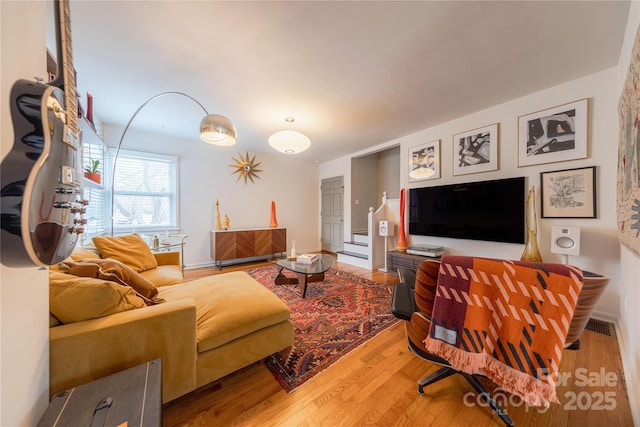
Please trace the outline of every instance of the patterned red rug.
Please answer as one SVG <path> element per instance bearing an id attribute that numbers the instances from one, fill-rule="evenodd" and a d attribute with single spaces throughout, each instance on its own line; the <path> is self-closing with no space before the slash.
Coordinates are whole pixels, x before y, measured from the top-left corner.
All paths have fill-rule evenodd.
<path id="1" fill-rule="evenodd" d="M 294 345 L 267 358 L 266 365 L 286 391 L 290 392 L 325 369 L 352 350 L 386 329 L 398 321 L 390 312 L 391 294 L 390 286 L 333 269 L 326 272 L 324 282 L 309 283 L 305 299 L 301 298 L 297 285 L 274 285 L 274 279 L 279 269 L 276 265 L 246 271 L 247 273 L 276 294 L 291 308 L 291 319 L 295 327 Z"/>

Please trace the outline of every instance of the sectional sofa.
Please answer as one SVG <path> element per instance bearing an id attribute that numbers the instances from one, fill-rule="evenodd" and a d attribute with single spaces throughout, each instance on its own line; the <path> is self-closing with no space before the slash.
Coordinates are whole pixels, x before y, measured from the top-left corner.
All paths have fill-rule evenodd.
<path id="1" fill-rule="evenodd" d="M 162 358 L 163 374 L 163 402 L 170 401 L 292 345 L 294 332 L 288 307 L 274 294 L 244 272 L 230 272 L 183 283 L 178 252 L 152 253 L 138 235 L 130 235 L 95 243 L 96 247 L 76 249 L 70 259 L 50 269 L 50 395 L 157 358 Z"/>

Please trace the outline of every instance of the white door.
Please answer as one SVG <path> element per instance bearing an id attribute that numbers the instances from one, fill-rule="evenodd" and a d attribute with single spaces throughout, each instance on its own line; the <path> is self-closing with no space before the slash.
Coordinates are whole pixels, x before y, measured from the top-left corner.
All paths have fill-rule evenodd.
<path id="1" fill-rule="evenodd" d="M 322 201 L 321 211 L 322 231 L 322 250 L 333 252 L 337 252 L 343 250 L 343 201 L 344 197 L 343 176 L 333 178 L 323 179 L 321 183 Z"/>

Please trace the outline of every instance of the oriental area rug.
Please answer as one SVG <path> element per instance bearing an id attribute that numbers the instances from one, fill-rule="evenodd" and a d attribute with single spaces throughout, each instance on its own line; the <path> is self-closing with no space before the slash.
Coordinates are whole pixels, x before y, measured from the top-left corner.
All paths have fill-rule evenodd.
<path id="1" fill-rule="evenodd" d="M 301 298 L 297 285 L 275 285 L 274 280 L 279 268 L 274 265 L 245 271 L 250 275 L 281 298 L 291 310 L 291 319 L 295 328 L 294 345 L 267 358 L 266 365 L 284 389 L 289 393 L 325 369 L 351 351 L 399 321 L 390 312 L 391 297 L 392 291 L 389 285 L 376 282 L 334 269 L 327 271 L 323 282 L 310 283 L 305 298 Z"/>

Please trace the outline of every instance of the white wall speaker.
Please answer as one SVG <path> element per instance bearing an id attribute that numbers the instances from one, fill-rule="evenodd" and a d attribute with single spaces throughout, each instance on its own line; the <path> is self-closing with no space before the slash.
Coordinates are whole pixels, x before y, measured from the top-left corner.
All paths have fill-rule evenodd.
<path id="1" fill-rule="evenodd" d="M 580 251 L 580 227 L 552 226 L 551 239 L 551 252 L 554 253 L 566 255 L 579 255 Z"/>
<path id="2" fill-rule="evenodd" d="M 381 221 L 379 221 L 379 236 L 385 237 L 394 235 L 394 226 L 391 222 L 384 220 Z"/>

